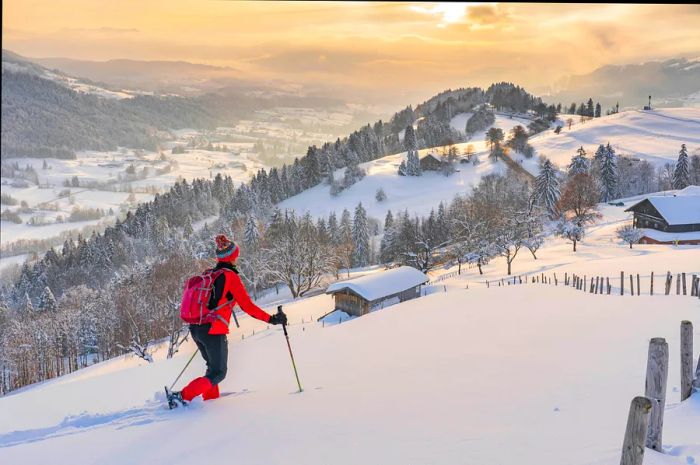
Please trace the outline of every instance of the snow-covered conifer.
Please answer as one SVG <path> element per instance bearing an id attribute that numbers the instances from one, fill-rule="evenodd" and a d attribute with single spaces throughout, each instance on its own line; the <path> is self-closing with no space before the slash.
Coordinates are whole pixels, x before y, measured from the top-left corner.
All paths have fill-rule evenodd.
<path id="1" fill-rule="evenodd" d="M 607 202 L 617 197 L 618 187 L 618 177 L 616 157 L 614 151 L 609 144 L 606 148 L 606 153 L 602 161 L 600 168 L 601 201 Z"/>
<path id="2" fill-rule="evenodd" d="M 560 188 L 556 170 L 549 159 L 545 159 L 541 166 L 539 175 L 536 177 L 533 198 L 536 203 L 542 206 L 551 214 L 555 213 L 557 204 L 560 197 Z"/>
<path id="3" fill-rule="evenodd" d="M 409 152 L 417 150 L 418 146 L 416 137 L 415 132 L 412 125 L 408 125 L 405 130 L 404 137 L 404 145 L 405 149 Z"/>
<path id="4" fill-rule="evenodd" d="M 251 213 L 248 217 L 246 221 L 244 233 L 244 239 L 245 245 L 249 248 L 253 249 L 257 247 L 260 241 L 261 237 L 258 224 L 255 217 Z"/>
<path id="5" fill-rule="evenodd" d="M 586 156 L 586 152 L 582 146 L 577 150 L 577 154 L 572 157 L 570 165 L 568 167 L 568 175 L 573 176 L 577 174 L 588 174 L 590 170 L 590 160 Z"/>
<path id="6" fill-rule="evenodd" d="M 674 189 L 683 189 L 690 184 L 690 179 L 689 160 L 686 145 L 682 143 L 678 158 L 673 174 L 672 184 Z"/>
<path id="7" fill-rule="evenodd" d="M 384 190 L 380 187 L 376 192 L 375 194 L 375 198 L 377 201 L 378 202 L 382 202 L 386 200 L 387 198 L 387 196 Z"/>
<path id="8" fill-rule="evenodd" d="M 353 258 L 353 266 L 360 267 L 368 266 L 370 257 L 369 236 L 369 228 L 367 214 L 361 202 L 356 206 L 352 227 L 352 237 L 354 245 Z"/>
<path id="9" fill-rule="evenodd" d="M 51 314 L 53 314 L 57 311 L 58 307 L 55 297 L 50 288 L 46 286 L 43 291 L 40 297 L 39 305 L 39 309 L 44 312 Z"/>

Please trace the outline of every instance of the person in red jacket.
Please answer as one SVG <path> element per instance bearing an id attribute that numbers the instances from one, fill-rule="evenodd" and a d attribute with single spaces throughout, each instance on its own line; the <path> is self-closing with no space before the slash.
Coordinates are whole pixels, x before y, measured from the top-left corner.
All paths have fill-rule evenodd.
<path id="1" fill-rule="evenodd" d="M 212 323 L 190 325 L 190 333 L 207 365 L 206 374 L 193 380 L 179 392 L 173 392 L 175 399 L 188 402 L 200 395 L 206 400 L 214 399 L 219 397 L 219 383 L 225 378 L 227 371 L 228 345 L 227 335 L 229 331 L 228 327 L 234 306 L 238 304 L 243 311 L 256 319 L 273 324 L 286 324 L 286 316 L 282 313 L 270 315 L 253 303 L 242 282 L 235 265 L 240 251 L 239 247 L 222 234 L 215 237 L 217 265 L 213 270 L 225 270 L 214 280 L 214 288 L 207 306 L 211 310 L 216 311 L 216 317 Z"/>

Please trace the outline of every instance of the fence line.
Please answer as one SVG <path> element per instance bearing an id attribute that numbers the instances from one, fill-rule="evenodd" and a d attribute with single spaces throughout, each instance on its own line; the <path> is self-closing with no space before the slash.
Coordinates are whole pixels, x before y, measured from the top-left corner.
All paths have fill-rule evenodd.
<path id="1" fill-rule="evenodd" d="M 655 274 L 653 270 L 648 274 L 630 273 L 626 276 L 625 271 L 620 271 L 620 278 L 600 275 L 591 276 L 565 272 L 563 278 L 555 272 L 547 274 L 543 272 L 527 275 L 515 275 L 477 282 L 483 284 L 488 288 L 492 286 L 499 287 L 521 284 L 542 284 L 558 286 L 559 284 L 592 294 L 605 294 L 610 295 L 619 291 L 620 296 L 654 295 Z M 681 295 L 700 298 L 700 276 L 696 274 L 688 274 L 684 272 L 674 274 L 667 270 L 664 279 L 664 295 L 673 295 L 673 282 L 675 278 L 675 295 Z M 439 278 L 445 279 L 452 276 L 443 275 Z M 629 286 L 627 289 L 625 283 Z"/>

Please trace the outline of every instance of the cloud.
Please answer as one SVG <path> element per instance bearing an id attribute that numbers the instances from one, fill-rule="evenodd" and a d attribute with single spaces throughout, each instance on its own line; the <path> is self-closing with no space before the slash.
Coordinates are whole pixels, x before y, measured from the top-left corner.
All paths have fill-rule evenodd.
<path id="1" fill-rule="evenodd" d="M 64 28 L 60 30 L 67 33 L 77 33 L 100 34 L 105 34 L 109 35 L 114 34 L 126 34 L 139 33 L 141 30 L 134 28 L 125 28 L 103 27 L 97 28 Z"/>

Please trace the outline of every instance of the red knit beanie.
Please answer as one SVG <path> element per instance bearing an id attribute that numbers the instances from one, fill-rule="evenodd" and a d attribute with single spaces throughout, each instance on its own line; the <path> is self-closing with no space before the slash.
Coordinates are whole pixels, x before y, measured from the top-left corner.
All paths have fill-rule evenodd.
<path id="1" fill-rule="evenodd" d="M 228 239 L 225 234 L 221 234 L 216 236 L 215 240 L 216 244 L 216 253 L 217 261 L 222 262 L 233 262 L 238 258 L 240 250 L 238 246 L 233 242 Z"/>

